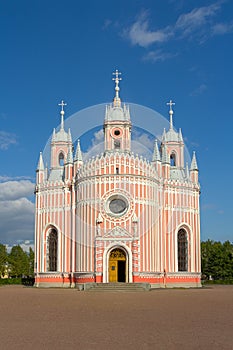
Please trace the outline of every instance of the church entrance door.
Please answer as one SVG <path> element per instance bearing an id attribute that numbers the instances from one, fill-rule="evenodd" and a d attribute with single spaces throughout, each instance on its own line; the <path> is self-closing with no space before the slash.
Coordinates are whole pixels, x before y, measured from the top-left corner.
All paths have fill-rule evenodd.
<path id="1" fill-rule="evenodd" d="M 112 250 L 109 257 L 109 281 L 110 283 L 117 282 L 126 282 L 126 256 L 125 252 L 121 249 L 120 248 L 116 248 Z"/>

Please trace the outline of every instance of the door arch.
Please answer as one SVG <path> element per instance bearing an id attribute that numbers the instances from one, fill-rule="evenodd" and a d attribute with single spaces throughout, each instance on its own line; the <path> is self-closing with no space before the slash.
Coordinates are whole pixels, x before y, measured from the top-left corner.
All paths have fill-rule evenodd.
<path id="1" fill-rule="evenodd" d="M 127 273 L 128 271 L 127 260 L 126 252 L 122 249 L 118 247 L 113 249 L 112 249 L 109 255 L 108 268 L 109 276 L 109 283 L 119 282 L 123 282 L 123 283 L 127 281 Z"/>

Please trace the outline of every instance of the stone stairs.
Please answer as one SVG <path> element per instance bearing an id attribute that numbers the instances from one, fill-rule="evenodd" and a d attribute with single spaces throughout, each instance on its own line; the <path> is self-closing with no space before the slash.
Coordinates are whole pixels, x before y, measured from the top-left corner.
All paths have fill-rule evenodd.
<path id="1" fill-rule="evenodd" d="M 151 287 L 149 283 L 123 283 L 117 282 L 119 283 L 86 283 L 85 282 L 83 291 L 96 292 L 141 292 L 150 291 Z"/>

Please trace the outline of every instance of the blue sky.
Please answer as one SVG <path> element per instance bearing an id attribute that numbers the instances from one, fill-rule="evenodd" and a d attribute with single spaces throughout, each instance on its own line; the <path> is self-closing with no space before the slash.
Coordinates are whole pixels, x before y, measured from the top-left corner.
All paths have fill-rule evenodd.
<path id="1" fill-rule="evenodd" d="M 172 98 L 175 102 L 174 125 L 181 128 L 190 153 L 195 149 L 200 170 L 201 194 L 201 239 L 228 240 L 233 241 L 232 216 L 232 204 L 233 192 L 232 177 L 233 169 L 232 154 L 233 114 L 231 106 L 233 87 L 233 1 L 135 0 L 101 1 L 52 1 L 0 0 L 0 39 L 1 45 L 0 69 L 0 242 L 11 244 L 21 241 L 28 243 L 33 240 L 34 220 L 34 191 L 35 171 L 39 153 L 44 147 L 53 129 L 60 121 L 58 104 L 63 98 L 67 103 L 66 118 L 85 108 L 112 101 L 114 90 L 111 73 L 117 68 L 122 72 L 121 97 L 123 101 L 148 107 L 168 118 L 168 107 L 166 103 Z M 85 128 L 85 120 L 81 117 L 77 122 L 77 127 Z M 96 115 L 96 126 L 102 123 L 104 115 Z"/>

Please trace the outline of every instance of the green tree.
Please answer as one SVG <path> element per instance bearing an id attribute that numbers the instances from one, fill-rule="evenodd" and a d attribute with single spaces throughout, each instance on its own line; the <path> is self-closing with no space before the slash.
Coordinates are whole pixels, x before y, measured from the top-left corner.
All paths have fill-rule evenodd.
<path id="1" fill-rule="evenodd" d="M 214 279 L 220 280 L 224 280 L 233 278 L 233 245 L 228 241 L 223 243 L 209 240 L 201 243 L 201 251 L 202 269 L 202 273 L 208 278 L 212 277 Z"/>
<path id="2" fill-rule="evenodd" d="M 29 250 L 28 261 L 29 267 L 28 271 L 28 275 L 32 277 L 34 276 L 34 252 L 30 246 Z"/>
<path id="3" fill-rule="evenodd" d="M 29 267 L 29 261 L 27 253 L 23 251 L 23 250 L 18 244 L 17 246 L 13 246 L 9 255 L 10 274 L 11 276 L 22 277 L 22 275 L 28 275 Z"/>
<path id="4" fill-rule="evenodd" d="M 6 267 L 7 259 L 7 253 L 6 246 L 2 244 L 0 244 L 0 276 L 4 276 Z"/>
<path id="5" fill-rule="evenodd" d="M 232 279 L 233 277 L 233 243 L 232 245 L 229 241 L 225 241 L 227 242 L 224 242 L 222 247 L 224 256 L 224 270 L 225 278 L 227 278 Z"/>

